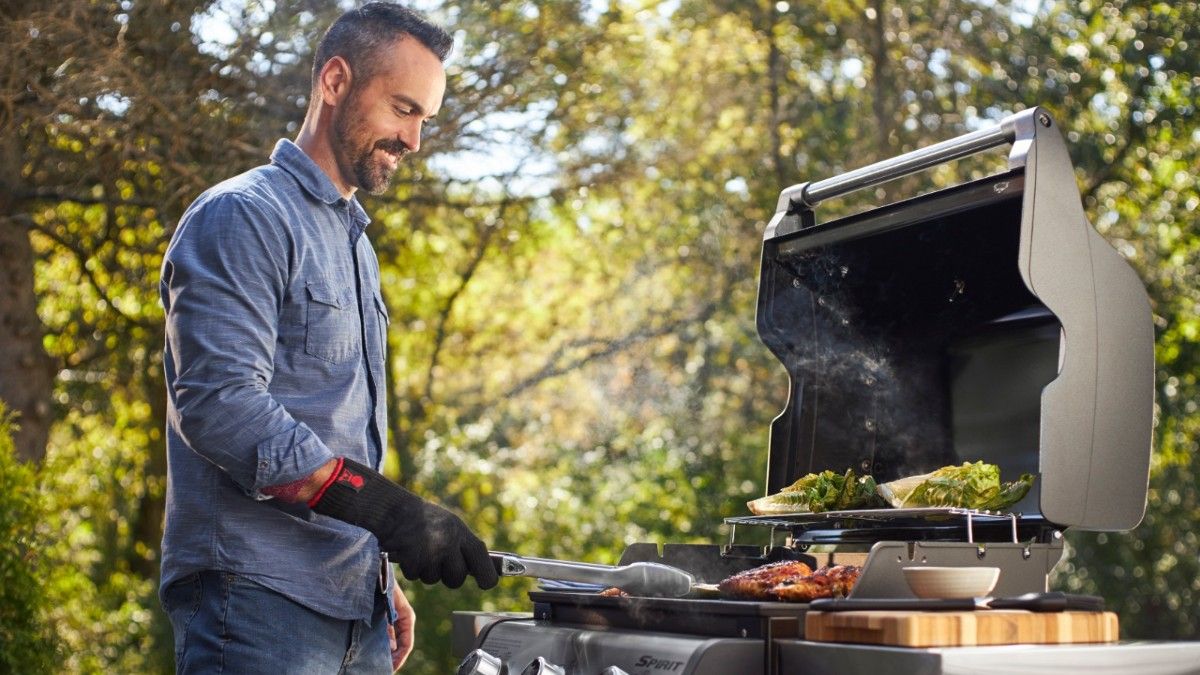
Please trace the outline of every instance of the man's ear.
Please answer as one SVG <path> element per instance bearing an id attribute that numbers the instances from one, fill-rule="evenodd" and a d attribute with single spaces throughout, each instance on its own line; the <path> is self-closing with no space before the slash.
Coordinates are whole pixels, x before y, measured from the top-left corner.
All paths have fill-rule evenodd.
<path id="1" fill-rule="evenodd" d="M 322 102 L 332 106 L 337 106 L 346 99 L 351 88 L 352 74 L 349 63 L 342 56 L 334 56 L 323 65 L 318 78 L 318 85 Z"/>

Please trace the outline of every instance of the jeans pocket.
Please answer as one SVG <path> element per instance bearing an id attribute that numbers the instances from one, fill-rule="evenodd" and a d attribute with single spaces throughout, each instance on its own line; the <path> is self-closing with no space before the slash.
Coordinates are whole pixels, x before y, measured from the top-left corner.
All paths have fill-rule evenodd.
<path id="1" fill-rule="evenodd" d="M 352 288 L 337 288 L 323 280 L 306 284 L 308 296 L 305 326 L 305 350 L 309 355 L 337 364 L 358 356 L 361 342 L 359 335 L 359 318 Z"/>
<path id="2" fill-rule="evenodd" d="M 161 594 L 161 603 L 165 612 L 169 614 L 174 611 L 185 607 L 198 605 L 200 596 L 200 573 L 193 573 L 176 580 L 163 590 Z"/>
<path id="3" fill-rule="evenodd" d="M 174 648 L 177 665 L 184 662 L 188 634 L 192 622 L 200 608 L 202 597 L 202 583 L 200 573 L 193 573 L 171 583 L 161 594 L 161 604 L 171 623 L 174 639 Z"/>

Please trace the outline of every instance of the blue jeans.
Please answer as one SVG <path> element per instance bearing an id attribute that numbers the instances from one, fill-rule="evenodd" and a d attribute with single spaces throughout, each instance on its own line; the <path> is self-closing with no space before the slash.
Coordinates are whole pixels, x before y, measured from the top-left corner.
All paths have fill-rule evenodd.
<path id="1" fill-rule="evenodd" d="M 371 621 L 334 619 L 309 609 L 244 577 L 226 572 L 207 571 L 185 576 L 163 592 L 163 604 L 174 630 L 176 669 L 178 674 L 221 673 L 256 675 L 260 673 L 299 675 L 390 675 L 392 668 L 386 627 L 388 623 L 386 597 L 378 592 Z"/>

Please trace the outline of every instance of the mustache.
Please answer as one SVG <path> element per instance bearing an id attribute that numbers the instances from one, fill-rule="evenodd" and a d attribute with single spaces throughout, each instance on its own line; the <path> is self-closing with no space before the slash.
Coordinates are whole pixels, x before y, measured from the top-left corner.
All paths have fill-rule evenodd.
<path id="1" fill-rule="evenodd" d="M 396 139 L 390 140 L 383 140 L 376 143 L 375 148 L 379 149 L 402 158 L 411 152 L 411 148 L 403 141 Z"/>

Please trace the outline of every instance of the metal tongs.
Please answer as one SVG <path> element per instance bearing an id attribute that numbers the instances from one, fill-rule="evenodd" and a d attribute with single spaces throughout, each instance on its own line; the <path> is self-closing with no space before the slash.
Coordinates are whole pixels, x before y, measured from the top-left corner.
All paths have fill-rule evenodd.
<path id="1" fill-rule="evenodd" d="M 608 587 L 616 587 L 632 595 L 668 597 L 679 597 L 689 594 L 697 585 L 695 577 L 689 573 L 677 568 L 654 562 L 637 562 L 620 566 L 615 566 L 519 556 L 511 553 L 489 552 L 499 576 L 521 576 L 552 580 L 588 583 Z"/>

